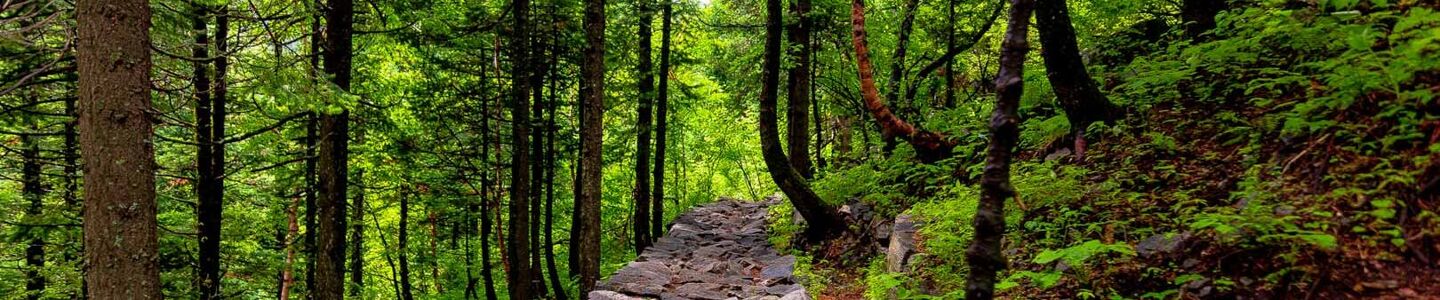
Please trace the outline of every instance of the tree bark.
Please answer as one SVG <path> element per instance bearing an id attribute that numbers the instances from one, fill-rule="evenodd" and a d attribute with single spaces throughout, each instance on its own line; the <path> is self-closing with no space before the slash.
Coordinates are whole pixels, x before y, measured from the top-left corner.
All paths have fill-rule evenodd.
<path id="1" fill-rule="evenodd" d="M 874 69 L 869 54 L 865 28 L 864 5 L 862 0 L 853 0 L 851 13 L 852 25 L 852 42 L 856 52 L 855 60 L 858 65 L 862 96 L 865 108 L 877 122 L 886 139 L 897 138 L 907 141 L 916 151 L 918 158 L 925 162 L 934 162 L 951 156 L 953 148 L 959 143 L 939 133 L 923 130 L 897 117 L 885 104 L 880 98 L 874 79 Z"/>
<path id="2" fill-rule="evenodd" d="M 1007 266 L 1002 251 L 1002 239 L 1005 232 L 1004 201 L 1015 196 L 1015 191 L 1010 182 L 1009 175 L 1011 156 L 1018 139 L 1020 119 L 1017 113 L 1024 86 L 1023 71 L 1025 57 L 1029 49 L 1027 43 L 1028 24 L 1032 10 L 1033 0 L 1012 0 L 1008 28 L 1002 43 L 1000 69 L 996 79 L 997 101 L 990 120 L 991 137 L 988 145 L 986 164 L 981 179 L 981 197 L 973 223 L 974 237 L 965 254 L 971 266 L 965 290 L 966 299 L 994 299 L 995 274 Z"/>
<path id="3" fill-rule="evenodd" d="M 550 285 L 553 289 L 553 297 L 557 299 L 568 299 L 555 261 L 554 246 L 554 204 L 555 182 L 558 152 L 556 150 L 557 114 L 559 103 L 557 84 L 558 80 L 559 53 L 553 53 L 550 57 L 549 96 L 550 102 L 547 108 L 549 117 L 546 128 L 547 154 L 545 167 L 546 171 L 546 198 L 544 203 L 545 209 L 544 250 L 547 270 L 550 275 Z M 558 38 L 552 33 L 552 49 L 560 49 Z M 553 19 L 557 17 L 554 13 L 555 6 L 551 6 Z"/>
<path id="4" fill-rule="evenodd" d="M 287 232 L 284 236 L 283 243 L 286 255 L 285 262 L 282 268 L 281 279 L 281 283 L 279 291 L 279 300 L 288 300 L 294 279 L 292 268 L 294 264 L 296 254 L 292 244 L 290 243 L 298 233 L 297 210 L 298 208 L 296 203 L 292 202 L 287 210 L 287 219 L 288 223 Z"/>
<path id="5" fill-rule="evenodd" d="M 93 299 L 161 299 L 158 259 L 158 241 L 155 193 L 155 161 L 152 140 L 150 86 L 150 41 L 151 13 L 148 1 L 134 0 L 83 0 L 76 3 L 78 42 L 77 52 L 80 129 L 86 187 L 84 219 L 87 293 Z"/>
<path id="6" fill-rule="evenodd" d="M 585 0 L 583 17 L 586 45 L 583 51 L 583 59 L 581 67 L 581 84 L 579 93 L 581 98 L 581 149 L 575 201 L 577 207 L 572 230 L 576 246 L 571 250 L 577 253 L 574 263 L 580 279 L 579 299 L 588 299 L 589 292 L 594 290 L 599 279 L 601 249 L 600 226 L 602 149 L 604 128 L 605 60 L 605 31 L 606 23 L 605 0 Z"/>
<path id="7" fill-rule="evenodd" d="M 319 128 L 319 155 L 318 166 L 319 196 L 317 205 L 319 222 L 317 232 L 318 254 L 316 276 L 315 298 L 322 300 L 343 299 L 345 284 L 344 270 L 346 250 L 347 218 L 349 113 L 347 109 L 337 114 L 321 113 Z M 330 0 L 326 18 L 326 48 L 324 60 L 324 71 L 331 76 L 333 82 L 343 93 L 350 90 L 354 7 L 352 0 Z"/>
<path id="8" fill-rule="evenodd" d="M 779 81 L 782 26 L 782 8 L 779 0 L 766 0 L 766 35 L 763 61 L 762 88 L 760 95 L 759 129 L 763 156 L 769 173 L 776 184 L 788 197 L 795 208 L 807 222 L 805 236 L 808 241 L 817 242 L 837 236 L 845 228 L 843 219 L 812 190 L 798 171 L 792 167 L 780 146 L 778 126 L 777 102 Z"/>
<path id="9" fill-rule="evenodd" d="M 539 121 L 544 118 L 546 102 L 544 95 L 544 83 L 549 65 L 539 60 L 543 57 L 548 56 L 544 49 L 548 48 L 545 41 L 537 33 L 534 38 L 535 42 L 531 47 L 533 54 L 532 58 L 537 63 L 533 65 L 535 69 L 530 71 L 532 98 L 530 126 L 539 127 L 531 131 L 530 156 L 532 160 L 531 164 L 530 181 L 531 193 L 529 194 L 531 227 L 529 235 L 532 251 L 526 253 L 534 276 L 531 280 L 532 288 L 537 297 L 545 297 L 547 290 L 544 271 L 542 246 L 541 242 L 543 223 L 543 206 L 545 163 L 546 155 L 545 150 L 544 131 L 549 130 Z M 536 30 L 540 30 L 545 28 L 537 26 Z"/>
<path id="10" fill-rule="evenodd" d="M 791 0 L 790 11 L 799 19 L 788 25 L 788 35 L 789 45 L 798 49 L 794 53 L 794 66 L 788 70 L 787 83 L 788 90 L 787 119 L 787 140 L 788 160 L 793 168 L 808 180 L 814 178 L 814 170 L 809 155 L 809 127 L 810 91 L 810 84 L 812 80 L 811 65 L 812 48 L 811 35 L 812 19 L 809 14 L 812 6 L 810 0 Z"/>
<path id="11" fill-rule="evenodd" d="M 481 168 L 481 189 L 482 205 L 480 225 L 481 253 L 481 269 L 484 285 L 486 300 L 496 300 L 497 296 L 490 250 L 491 219 L 490 214 L 495 208 L 494 202 L 497 197 L 492 190 L 494 178 L 488 170 L 491 163 L 491 144 L 498 144 L 499 136 L 498 132 L 492 136 L 489 113 L 490 103 L 488 99 L 489 81 L 484 79 L 481 83 L 482 96 L 481 113 L 482 142 L 480 146 L 482 152 L 481 157 L 483 164 Z"/>
<path id="12" fill-rule="evenodd" d="M 664 234 L 665 217 L 664 204 L 664 185 L 668 123 L 669 95 L 669 81 L 671 70 L 671 38 L 673 15 L 672 0 L 660 0 L 665 2 L 662 5 L 662 37 L 660 53 L 660 65 L 658 95 L 656 111 L 657 117 L 654 170 L 653 195 L 651 210 L 651 234 L 652 242 Z"/>
<path id="13" fill-rule="evenodd" d="M 406 182 L 405 187 L 401 189 L 400 194 L 398 236 L 398 275 L 401 287 L 401 293 L 400 298 L 403 300 L 413 300 L 413 286 L 410 280 L 411 275 L 409 271 L 408 248 L 408 239 L 409 199 L 413 191 L 409 188 L 410 183 Z"/>
<path id="14" fill-rule="evenodd" d="M 653 14 L 651 10 L 652 0 L 639 0 L 638 46 L 638 97 L 636 130 L 637 134 L 635 169 L 636 180 L 633 195 L 635 200 L 633 222 L 634 244 L 637 255 L 649 246 L 652 240 L 649 223 L 651 207 L 649 173 L 652 113 L 652 103 L 654 88 L 654 76 L 652 68 L 652 22 Z"/>
<path id="15" fill-rule="evenodd" d="M 364 229 L 363 222 L 366 211 L 366 192 L 363 185 L 356 188 L 357 195 L 354 200 L 354 206 L 350 218 L 352 224 L 351 233 L 350 280 L 351 287 L 350 292 L 350 297 L 360 297 L 364 288 L 363 282 L 364 268 L 364 252 L 363 245 Z M 363 181 L 365 170 L 357 168 L 355 177 Z M 362 130 L 357 133 L 361 137 L 356 141 L 363 143 L 364 130 Z"/>
<path id="16" fill-rule="evenodd" d="M 1068 118 L 1074 138 L 1074 151 L 1077 157 L 1083 159 L 1086 146 L 1084 135 L 1086 129 L 1091 123 L 1109 121 L 1115 118 L 1119 111 L 1097 87 L 1089 75 L 1079 51 L 1065 0 L 1039 0 L 1035 6 L 1036 25 L 1049 80 L 1060 105 Z"/>
<path id="17" fill-rule="evenodd" d="M 22 193 L 28 204 L 25 210 L 25 223 L 38 223 L 43 217 L 43 199 L 45 192 L 42 182 L 42 163 L 40 155 L 41 150 L 37 136 L 29 134 L 20 134 L 22 157 Z M 35 300 L 41 299 L 48 283 L 41 271 L 45 269 L 45 241 L 44 230 L 33 225 L 27 225 L 23 231 L 28 239 L 28 245 L 25 252 L 25 265 L 23 269 L 26 280 L 25 289 L 26 299 Z M 39 126 L 31 124 L 31 129 L 38 132 Z"/>
<path id="18" fill-rule="evenodd" d="M 507 274 L 509 293 L 512 299 L 533 299 L 532 281 L 534 277 L 527 259 L 530 248 L 530 222 L 528 197 L 530 193 L 529 152 L 529 110 L 528 88 L 530 62 L 528 53 L 529 49 L 529 24 L 530 0 L 513 0 L 511 5 L 514 10 L 514 26 L 510 44 L 513 57 L 511 99 L 510 107 L 512 124 L 511 141 L 512 145 L 511 180 L 511 189 L 509 205 L 510 249 L 508 257 L 510 270 Z"/>
<path id="19" fill-rule="evenodd" d="M 304 244 L 303 244 L 306 257 L 306 273 L 305 282 L 307 294 L 305 299 L 313 299 L 314 295 L 316 263 L 318 258 L 316 241 L 317 221 L 318 176 L 317 172 L 318 160 L 316 153 L 318 149 L 318 134 L 319 122 L 318 115 L 314 112 L 309 112 L 307 118 L 305 144 L 305 194 L 304 204 L 306 211 L 304 218 L 305 227 Z"/>

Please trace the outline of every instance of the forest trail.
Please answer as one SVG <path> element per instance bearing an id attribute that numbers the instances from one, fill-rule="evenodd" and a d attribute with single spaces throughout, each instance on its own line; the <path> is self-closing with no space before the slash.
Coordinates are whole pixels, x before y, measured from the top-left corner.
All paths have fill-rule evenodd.
<path id="1" fill-rule="evenodd" d="M 667 234 L 643 252 L 638 259 L 623 268 L 589 295 L 591 300 L 670 299 L 707 299 L 711 300 L 742 299 L 794 300 L 809 299 L 803 287 L 793 281 L 795 257 L 781 255 L 769 244 L 766 229 L 767 207 L 780 201 L 772 196 L 763 202 L 748 202 L 726 200 L 698 207 L 676 219 Z"/>

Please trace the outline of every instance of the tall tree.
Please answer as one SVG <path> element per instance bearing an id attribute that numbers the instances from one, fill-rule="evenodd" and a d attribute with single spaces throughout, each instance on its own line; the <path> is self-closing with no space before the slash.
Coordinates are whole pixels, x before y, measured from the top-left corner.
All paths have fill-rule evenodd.
<path id="1" fill-rule="evenodd" d="M 343 109 L 338 113 L 322 113 L 319 120 L 318 189 L 317 209 L 319 222 L 317 230 L 317 265 L 315 275 L 316 287 L 312 292 L 317 300 L 343 299 L 345 283 L 344 272 L 347 225 L 347 209 L 349 117 L 349 109 Z M 350 91 L 354 8 L 353 0 L 329 0 L 326 12 L 324 70 L 331 78 L 332 83 L 343 92 Z"/>
<path id="2" fill-rule="evenodd" d="M 649 174 L 652 113 L 652 106 L 654 87 L 654 80 L 652 56 L 652 0 L 638 0 L 639 11 L 637 56 L 638 60 L 637 70 L 638 74 L 637 82 L 638 96 L 636 133 L 637 137 L 635 167 L 635 186 L 633 192 L 635 213 L 633 217 L 633 240 L 637 255 L 650 245 L 652 238 L 649 225 L 651 207 Z"/>
<path id="3" fill-rule="evenodd" d="M 1023 71 L 1025 56 L 1029 50 L 1027 42 L 1028 25 L 1034 0 L 1011 0 L 1008 28 L 1003 39 L 1000 60 L 1000 70 L 995 80 L 997 101 L 989 123 L 991 133 L 988 145 L 985 166 L 981 179 L 981 196 L 973 222 L 974 237 L 966 252 L 966 258 L 971 267 L 965 291 L 966 299 L 979 299 L 986 300 L 994 298 L 995 274 L 1005 267 L 1005 259 L 1001 251 L 1001 243 L 1005 230 L 1004 201 L 1015 196 L 1015 190 L 1011 184 L 1009 175 L 1011 155 L 1018 141 L 1020 118 L 1017 113 L 1024 86 Z"/>
<path id="4" fill-rule="evenodd" d="M 42 218 L 43 208 L 43 199 L 46 192 L 42 182 L 42 170 L 41 151 L 39 143 L 39 136 L 32 134 L 20 134 L 22 161 L 22 191 L 23 197 L 28 203 L 25 210 L 26 223 L 38 222 Z M 26 299 L 37 300 L 43 296 L 47 283 L 45 276 L 42 272 L 45 268 L 46 255 L 44 230 L 32 224 L 24 227 L 28 242 L 25 253 L 25 259 L 24 274 L 26 278 Z M 39 127 L 33 124 L 29 127 L 34 131 L 39 132 Z"/>
<path id="5" fill-rule="evenodd" d="M 1077 44 L 1067 5 L 1065 0 L 1038 0 L 1034 10 L 1041 46 L 1041 53 L 1044 59 L 1049 81 L 1061 107 L 1066 113 L 1074 140 L 1074 151 L 1077 157 L 1083 160 L 1086 147 L 1085 133 L 1086 127 L 1095 122 L 1109 121 L 1118 116 L 1119 111 L 1098 88 L 1086 69 Z"/>
<path id="6" fill-rule="evenodd" d="M 856 51 L 855 60 L 858 68 L 863 105 L 880 126 L 882 134 L 887 138 L 898 138 L 908 142 L 916 151 L 918 156 L 922 161 L 931 162 L 949 157 L 957 142 L 942 134 L 921 129 L 901 119 L 890 110 L 880 97 L 874 78 L 874 68 L 870 58 L 868 44 L 866 40 L 867 32 L 865 26 L 865 9 L 863 0 L 853 0 L 851 13 L 852 27 L 852 43 Z M 892 75 L 892 81 L 896 81 Z"/>
<path id="7" fill-rule="evenodd" d="M 550 73 L 549 80 L 549 104 L 547 108 L 548 119 L 545 123 L 547 128 L 545 138 L 546 142 L 545 174 L 546 192 L 544 206 L 545 214 L 544 243 L 544 252 L 546 268 L 550 276 L 550 285 L 553 291 L 553 297 L 557 299 L 568 299 L 556 262 L 554 235 L 554 205 L 557 163 L 559 153 L 556 149 L 556 136 L 559 129 L 557 123 L 557 110 L 559 105 L 558 90 L 559 73 L 558 72 L 560 44 L 558 38 L 558 30 L 552 30 L 552 54 L 548 63 L 553 67 L 547 69 Z M 555 14 L 556 6 L 551 6 L 552 23 L 559 23 L 558 14 Z"/>
<path id="8" fill-rule="evenodd" d="M 571 251 L 577 253 L 573 262 L 580 278 L 579 298 L 586 300 L 600 278 L 600 258 L 601 252 L 600 223 L 602 160 L 605 81 L 605 31 L 606 23 L 605 0 L 584 0 L 583 22 L 586 45 L 584 49 L 581 67 L 580 102 L 581 144 L 579 168 L 576 190 L 576 211 L 572 227 L 574 246 Z"/>
<path id="9" fill-rule="evenodd" d="M 76 3 L 78 47 L 77 51 L 80 143 L 85 167 L 84 178 L 86 184 L 84 221 L 87 295 L 95 299 L 158 299 L 162 297 L 160 288 L 155 180 L 155 161 L 152 137 L 150 90 L 150 41 L 151 13 L 148 0 L 81 0 Z"/>
<path id="10" fill-rule="evenodd" d="M 671 71 L 671 41 L 673 14 L 672 0 L 662 0 L 662 35 L 660 53 L 659 82 L 657 98 L 655 136 L 656 136 L 654 169 L 653 196 L 651 210 L 651 235 L 652 241 L 659 238 L 664 233 L 664 191 L 669 101 L 669 82 Z"/>
<path id="11" fill-rule="evenodd" d="M 810 15 L 812 5 L 810 0 L 793 0 L 790 6 L 791 13 L 799 19 L 788 25 L 789 44 L 798 49 L 794 52 L 793 67 L 788 70 L 787 138 L 788 158 L 792 167 L 807 179 L 814 179 L 814 170 L 810 158 L 808 113 L 811 105 L 812 58 L 813 50 L 811 31 L 814 24 Z"/>
<path id="12" fill-rule="evenodd" d="M 411 275 L 409 271 L 408 250 L 408 223 L 410 212 L 410 199 L 413 193 L 410 182 L 403 182 L 399 197 L 400 199 L 398 233 L 398 272 L 401 289 L 400 299 L 405 300 L 413 300 L 413 286 L 411 282 Z"/>
<path id="13" fill-rule="evenodd" d="M 818 241 L 834 237 L 844 229 L 844 220 L 809 187 L 803 176 L 792 166 L 781 148 L 778 129 L 777 103 L 780 71 L 782 23 L 782 8 L 779 0 L 766 0 L 766 32 L 763 61 L 762 88 L 760 95 L 759 129 L 762 151 L 767 170 L 776 184 L 785 194 L 807 223 L 805 235 L 809 241 Z"/>
<path id="14" fill-rule="evenodd" d="M 529 24 L 530 0 L 512 0 L 511 7 L 514 11 L 512 34 L 510 43 L 512 59 L 511 115 L 512 124 L 511 141 L 511 186 L 509 206 L 509 223 L 510 227 L 508 264 L 510 268 L 507 274 L 509 293 L 512 299 L 533 299 L 532 282 L 534 278 L 527 258 L 530 251 L 529 233 L 530 219 L 528 196 L 530 195 L 529 148 L 529 82 L 528 72 L 530 67 L 529 48 Z"/>
<path id="15" fill-rule="evenodd" d="M 482 204 L 480 229 L 481 247 L 481 270 L 487 300 L 496 300 L 497 296 L 490 250 L 490 236 L 492 223 L 490 215 L 492 210 L 496 210 L 498 205 L 494 205 L 497 197 L 492 189 L 494 178 L 499 176 L 491 173 L 490 165 L 492 161 L 490 143 L 497 143 L 500 138 L 498 132 L 493 132 L 490 123 L 490 102 L 488 97 L 489 85 L 489 80 L 481 80 L 481 131 L 482 140 L 480 144 L 482 165 L 479 169 L 481 173 L 481 190 Z M 485 68 L 482 63 L 482 73 Z"/>

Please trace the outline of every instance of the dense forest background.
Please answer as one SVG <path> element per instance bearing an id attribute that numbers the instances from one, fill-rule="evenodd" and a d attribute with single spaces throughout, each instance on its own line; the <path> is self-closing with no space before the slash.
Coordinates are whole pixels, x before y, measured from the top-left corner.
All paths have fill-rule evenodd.
<path id="1" fill-rule="evenodd" d="M 817 299 L 1152 298 L 1156 299 L 1440 297 L 1440 54 L 1440 3 L 1423 0 L 784 0 L 442 0 L 292 1 L 278 0 L 15 0 L 0 6 L 0 299 L 343 299 L 579 299 L 663 234 L 674 217 L 716 199 L 787 198 L 770 209 L 770 243 L 799 258 L 795 277 Z M 898 218 L 919 228 L 899 253 L 891 240 Z"/>

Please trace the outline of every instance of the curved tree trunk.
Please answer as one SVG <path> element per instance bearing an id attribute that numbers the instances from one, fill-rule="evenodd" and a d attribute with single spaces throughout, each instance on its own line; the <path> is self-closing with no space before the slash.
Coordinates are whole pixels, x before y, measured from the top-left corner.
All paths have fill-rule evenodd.
<path id="1" fill-rule="evenodd" d="M 1119 111 L 1099 90 L 1086 69 L 1079 51 L 1065 0 L 1039 0 L 1035 6 L 1035 13 L 1042 53 L 1047 71 L 1047 76 L 1060 105 L 1067 115 L 1074 138 L 1074 151 L 1079 159 L 1083 159 L 1086 145 L 1084 131 L 1091 123 L 1109 121 L 1115 118 Z"/>
<path id="2" fill-rule="evenodd" d="M 887 138 L 898 138 L 907 141 L 916 151 L 919 158 L 926 162 L 932 162 L 950 157 L 957 142 L 939 133 L 923 130 L 897 117 L 885 104 L 880 98 L 874 79 L 874 69 L 869 54 L 868 46 L 866 39 L 865 19 L 864 14 L 865 9 L 862 0 L 853 0 L 851 13 L 852 25 L 852 42 L 855 49 L 864 106 L 880 126 L 882 134 Z"/>
<path id="3" fill-rule="evenodd" d="M 1024 86 L 1023 71 L 1025 57 L 1029 49 L 1027 43 L 1028 24 L 1032 10 L 1033 0 L 1011 0 L 1010 20 L 1002 44 L 999 74 L 996 79 L 997 101 L 990 120 L 991 135 L 987 151 L 986 164 L 981 179 L 981 197 L 973 223 L 974 237 L 966 253 L 967 260 L 970 264 L 970 272 L 965 291 L 966 299 L 993 299 L 996 273 L 1005 268 L 1006 263 L 1001 250 L 1005 230 L 1004 201 L 1013 197 L 1015 192 L 1009 178 L 1011 155 L 1018 141 L 1020 119 L 1017 113 Z"/>
<path id="4" fill-rule="evenodd" d="M 812 190 L 801 175 L 791 165 L 780 146 L 778 127 L 777 102 L 779 82 L 782 20 L 782 8 L 779 0 L 767 0 L 766 36 L 762 80 L 763 84 L 760 96 L 760 121 L 759 128 L 762 150 L 767 169 L 775 183 L 787 196 L 795 208 L 807 222 L 805 237 L 812 242 L 824 240 L 835 236 L 845 229 L 843 219 Z"/>
<path id="5" fill-rule="evenodd" d="M 94 299 L 161 299 L 155 193 L 155 161 L 152 137 L 150 78 L 151 65 L 150 46 L 151 9 L 147 0 L 82 0 L 76 2 L 78 88 L 80 143 L 84 167 L 84 236 L 87 294 Z M 117 238 L 127 242 L 115 244 Z"/>

